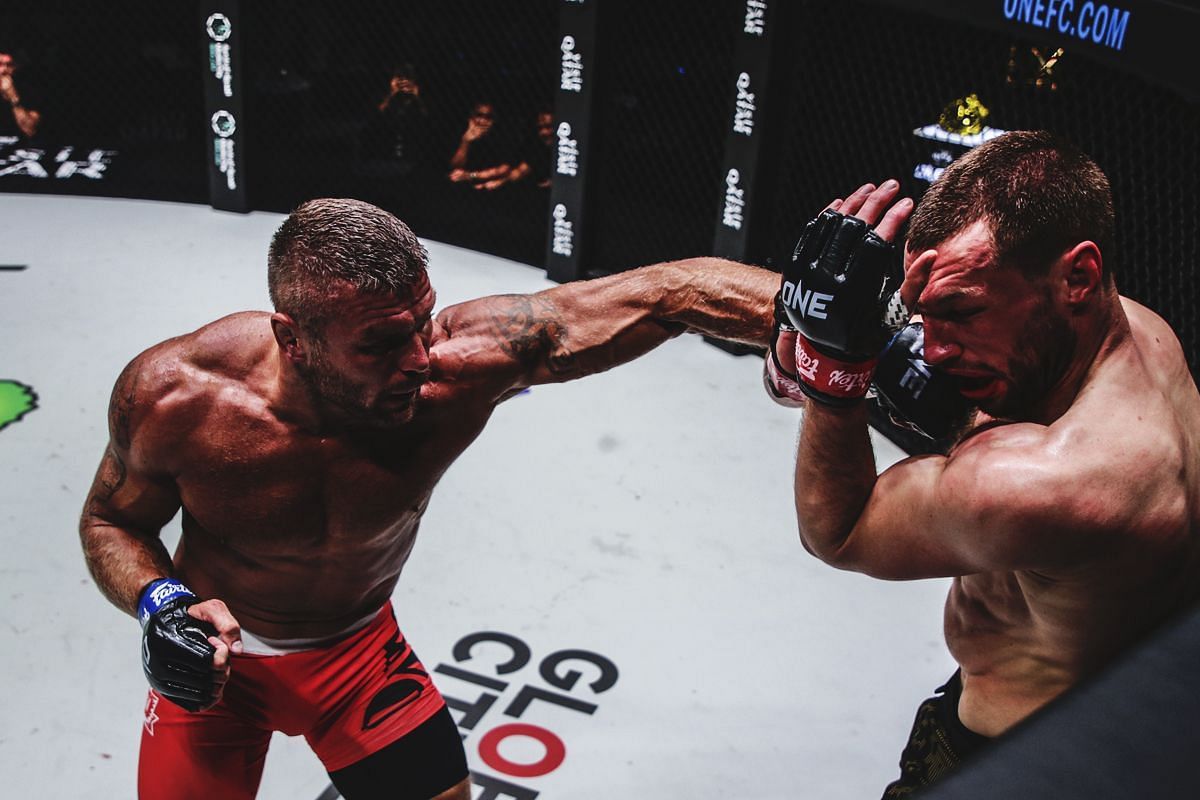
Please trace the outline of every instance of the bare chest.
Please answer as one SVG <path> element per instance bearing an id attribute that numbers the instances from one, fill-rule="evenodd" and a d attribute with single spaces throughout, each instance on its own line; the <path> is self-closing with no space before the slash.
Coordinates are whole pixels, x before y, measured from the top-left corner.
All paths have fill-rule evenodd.
<path id="1" fill-rule="evenodd" d="M 403 433 L 366 437 L 318 436 L 299 432 L 271 418 L 231 412 L 217 425 L 201 431 L 189 442 L 187 457 L 177 479 L 183 507 L 206 533 L 240 550 L 304 554 L 392 546 L 401 538 L 414 535 L 439 477 L 478 433 L 468 424 L 453 429 L 439 423 L 417 427 Z"/>

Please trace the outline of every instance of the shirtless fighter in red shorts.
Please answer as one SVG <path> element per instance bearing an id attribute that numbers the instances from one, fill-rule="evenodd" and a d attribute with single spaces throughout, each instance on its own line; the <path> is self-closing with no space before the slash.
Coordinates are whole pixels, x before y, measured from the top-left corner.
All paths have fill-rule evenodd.
<path id="1" fill-rule="evenodd" d="M 305 736 L 346 798 L 469 798 L 469 780 L 461 741 L 447 707 L 394 621 L 390 599 L 438 478 L 482 430 L 498 403 L 526 386 L 577 379 L 632 359 L 686 330 L 765 346 L 770 335 L 777 274 L 716 259 L 673 262 L 526 295 L 486 297 L 434 312 L 436 296 L 426 273 L 426 253 L 411 231 L 393 216 L 364 202 L 323 199 L 305 203 L 284 221 L 270 245 L 268 277 L 275 312 L 238 313 L 151 348 L 134 359 L 118 378 L 110 405 L 110 440 L 84 508 L 80 529 L 88 565 L 100 589 L 115 605 L 143 621 L 143 663 L 151 685 L 139 769 L 142 798 L 253 798 L 272 731 Z M 172 561 L 159 537 L 160 530 L 182 506 L 182 537 Z"/>

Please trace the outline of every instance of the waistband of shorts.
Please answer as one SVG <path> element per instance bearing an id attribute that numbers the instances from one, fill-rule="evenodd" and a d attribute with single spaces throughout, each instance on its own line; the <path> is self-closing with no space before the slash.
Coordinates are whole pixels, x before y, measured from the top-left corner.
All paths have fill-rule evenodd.
<path id="1" fill-rule="evenodd" d="M 336 633 L 322 637 L 277 638 L 267 637 L 256 634 L 243 627 L 241 633 L 243 648 L 242 655 L 279 656 L 324 648 L 341 641 L 365 628 L 390 607 L 390 601 L 379 608 L 351 623 Z"/>

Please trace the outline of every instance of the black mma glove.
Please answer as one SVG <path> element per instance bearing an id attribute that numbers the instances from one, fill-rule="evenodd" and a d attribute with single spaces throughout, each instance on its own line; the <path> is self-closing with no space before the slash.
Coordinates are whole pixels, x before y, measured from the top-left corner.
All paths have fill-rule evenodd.
<path id="1" fill-rule="evenodd" d="M 827 209 L 807 225 L 796 247 L 791 263 L 784 267 L 780 298 L 790 324 L 798 330 L 796 357 L 799 386 L 811 398 L 832 406 L 851 406 L 865 397 L 880 349 L 887 342 L 888 332 L 883 322 L 889 299 L 902 281 L 903 271 L 895 246 L 878 236 L 865 221 Z"/>
<path id="2" fill-rule="evenodd" d="M 142 657 L 144 671 L 152 689 L 188 711 L 196 711 L 212 704 L 216 698 L 213 669 L 214 647 L 207 640 L 208 636 L 218 636 L 213 625 L 188 615 L 187 608 L 200 600 L 180 582 L 168 577 L 151 582 L 143 591 L 139 605 L 138 616 L 143 628 Z"/>
<path id="3" fill-rule="evenodd" d="M 917 431 L 932 439 L 942 439 L 966 424 L 974 407 L 959 393 L 957 380 L 953 376 L 940 371 L 925 362 L 923 324 L 916 322 L 908 325 L 899 331 L 881 354 L 874 375 L 873 383 L 880 401 L 898 424 Z"/>

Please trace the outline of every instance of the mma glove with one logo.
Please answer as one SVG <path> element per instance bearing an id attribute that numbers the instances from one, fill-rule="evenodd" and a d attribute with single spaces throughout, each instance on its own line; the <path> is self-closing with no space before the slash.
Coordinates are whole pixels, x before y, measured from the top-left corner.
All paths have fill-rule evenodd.
<path id="1" fill-rule="evenodd" d="M 900 299 L 898 289 L 904 276 L 897 248 L 877 235 L 864 221 L 828 209 L 807 225 L 783 274 L 775 308 L 776 340 L 780 331 L 797 331 L 795 374 L 784 369 L 773 344 L 766 368 L 766 386 L 779 403 L 809 397 L 830 406 L 851 406 L 866 396 L 870 387 L 895 424 L 940 441 L 966 425 L 974 409 L 959 392 L 956 379 L 925 362 L 923 324 L 910 321 L 911 314 Z"/>
<path id="2" fill-rule="evenodd" d="M 806 396 L 826 405 L 848 407 L 865 398 L 879 354 L 891 334 L 884 322 L 891 297 L 902 281 L 903 271 L 895 246 L 877 235 L 865 221 L 827 209 L 806 225 L 789 264 L 784 267 L 777 303 L 791 328 L 797 331 L 795 382 Z"/>
<path id="3" fill-rule="evenodd" d="M 876 396 L 895 424 L 920 433 L 934 440 L 942 440 L 961 429 L 968 423 L 975 408 L 960 393 L 954 376 L 936 369 L 924 360 L 924 330 L 922 322 L 910 322 L 896 333 L 881 354 L 873 378 Z"/>
<path id="4" fill-rule="evenodd" d="M 180 582 L 169 578 L 162 578 L 152 582 L 142 591 L 137 615 L 142 626 L 142 658 L 145 675 L 151 686 L 156 692 L 189 711 L 197 711 L 214 703 L 216 698 L 213 668 L 214 646 L 207 641 L 209 636 L 218 636 L 213 625 L 188 615 L 187 608 L 200 599 Z"/>

